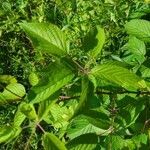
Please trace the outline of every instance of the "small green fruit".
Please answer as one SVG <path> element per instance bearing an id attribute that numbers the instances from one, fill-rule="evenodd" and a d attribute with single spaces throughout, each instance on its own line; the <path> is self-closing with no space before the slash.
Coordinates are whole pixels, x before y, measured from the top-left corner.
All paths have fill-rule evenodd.
<path id="1" fill-rule="evenodd" d="M 22 103 L 21 107 L 20 108 L 21 112 L 28 118 L 31 120 L 37 120 L 37 115 L 33 105 L 25 103 Z"/>
<path id="2" fill-rule="evenodd" d="M 37 75 L 38 74 L 33 73 L 35 72 L 30 72 L 32 73 L 29 75 L 29 83 L 33 86 L 37 85 L 39 81 L 39 79 Z"/>

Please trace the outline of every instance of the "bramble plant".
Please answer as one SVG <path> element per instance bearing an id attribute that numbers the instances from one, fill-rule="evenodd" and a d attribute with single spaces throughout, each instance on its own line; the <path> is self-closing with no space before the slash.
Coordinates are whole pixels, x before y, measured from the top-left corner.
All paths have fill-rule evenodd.
<path id="1" fill-rule="evenodd" d="M 15 115 L 12 125 L 1 128 L 0 133 L 0 143 L 7 142 L 12 140 L 21 134 L 26 127 L 31 129 L 31 135 L 28 139 L 25 149 L 28 149 L 30 145 L 30 140 L 34 137 L 38 136 L 45 150 L 79 150 L 113 149 L 118 150 L 127 149 L 132 150 L 141 148 L 145 149 L 149 148 L 150 133 L 149 122 L 150 122 L 149 101 L 150 88 L 149 75 L 150 70 L 148 64 L 148 60 L 146 57 L 146 46 L 150 41 L 150 22 L 142 19 L 134 19 L 125 24 L 125 29 L 129 35 L 128 43 L 123 46 L 122 49 L 123 54 L 121 58 L 117 57 L 113 60 L 103 59 L 103 48 L 106 38 L 104 29 L 99 26 L 93 27 L 84 40 L 84 54 L 87 59 L 83 62 L 79 62 L 80 59 L 70 51 L 69 41 L 67 41 L 63 32 L 56 26 L 49 23 L 30 23 L 24 22 L 19 24 L 23 29 L 31 40 L 35 49 L 43 53 L 47 53 L 52 56 L 54 61 L 37 73 L 32 73 L 29 78 L 31 85 L 33 85 L 29 92 L 25 97 L 23 102 L 21 102 Z M 20 95 L 19 90 L 8 93 L 23 97 L 24 93 Z M 98 62 L 97 61 L 98 58 L 102 58 Z M 10 91 L 6 87 L 6 92 Z"/>

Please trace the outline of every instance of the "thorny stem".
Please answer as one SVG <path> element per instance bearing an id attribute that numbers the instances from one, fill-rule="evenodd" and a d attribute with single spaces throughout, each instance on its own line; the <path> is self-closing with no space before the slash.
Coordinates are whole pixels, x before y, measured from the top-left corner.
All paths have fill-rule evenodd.
<path id="1" fill-rule="evenodd" d="M 33 136 L 35 132 L 35 129 L 37 128 L 33 128 L 32 132 L 28 140 L 24 149 L 24 150 L 28 150 L 29 148 L 30 141 Z M 42 126 L 38 123 L 36 123 L 36 127 L 39 127 L 42 132 L 45 133 L 45 131 Z M 26 125 L 26 127 L 27 127 L 27 126 Z M 29 127 L 29 126 L 28 125 L 28 127 Z"/>
<path id="2" fill-rule="evenodd" d="M 110 128 L 105 131 L 102 133 L 97 133 L 98 136 L 101 136 L 108 132 L 111 132 L 112 133 L 114 129 L 111 125 Z"/>
<path id="3" fill-rule="evenodd" d="M 71 60 L 84 72 L 85 69 L 76 61 L 73 59 Z"/>
<path id="4" fill-rule="evenodd" d="M 31 125 L 27 125 L 27 126 L 22 127 L 22 129 L 26 129 L 32 127 Z"/>
<path id="5" fill-rule="evenodd" d="M 71 96 L 73 97 L 69 96 L 59 96 L 59 98 L 57 102 L 59 102 L 69 100 L 79 98 L 81 96 Z"/>
<path id="6" fill-rule="evenodd" d="M 110 99 L 111 109 L 110 113 L 111 117 L 110 115 L 111 119 L 110 122 L 111 120 L 111 127 L 114 129 L 114 124 L 116 115 L 114 109 L 115 111 L 115 104 L 117 103 L 115 103 L 117 96 L 116 94 L 111 94 L 109 95 Z M 112 130 L 111 134 L 110 132 L 110 137 L 109 150 L 112 150 L 112 135 L 113 131 L 115 130 Z"/>
<path id="7" fill-rule="evenodd" d="M 25 146 L 24 150 L 28 150 L 29 148 L 30 141 L 33 136 L 35 132 L 35 129 L 33 129 L 31 134 L 28 140 L 27 141 L 26 145 Z"/>
<path id="8" fill-rule="evenodd" d="M 72 59 L 73 62 L 76 66 L 77 64 L 77 66 L 83 74 L 87 75 L 89 71 L 88 68 L 85 68 L 80 65 L 76 60 Z"/>
<path id="9" fill-rule="evenodd" d="M 45 131 L 42 126 L 38 123 L 37 122 L 37 127 L 39 127 L 42 132 L 45 133 Z"/>
<path id="10" fill-rule="evenodd" d="M 150 119 L 149 119 L 145 121 L 144 126 L 142 130 L 143 133 L 146 127 L 150 122 Z"/>

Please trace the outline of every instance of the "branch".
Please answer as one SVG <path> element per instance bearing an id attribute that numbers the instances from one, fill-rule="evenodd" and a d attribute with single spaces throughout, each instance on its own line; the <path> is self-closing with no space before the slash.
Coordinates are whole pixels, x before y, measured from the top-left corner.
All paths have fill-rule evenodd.
<path id="1" fill-rule="evenodd" d="M 64 101 L 78 98 L 81 96 L 59 96 L 59 98 L 57 102 L 58 103 L 62 101 Z"/>
<path id="2" fill-rule="evenodd" d="M 83 72 L 85 72 L 85 70 L 76 60 L 72 59 L 73 63 L 75 63 L 79 69 Z"/>
<path id="3" fill-rule="evenodd" d="M 34 135 L 35 133 L 35 129 L 33 129 L 30 136 L 29 137 L 25 145 L 25 146 L 24 150 L 29 150 L 29 147 L 30 141 Z"/>
<path id="4" fill-rule="evenodd" d="M 99 95 L 100 94 L 108 95 L 117 94 L 128 94 L 143 95 L 150 95 L 150 91 L 127 91 L 129 90 L 121 91 L 100 91 L 98 90 L 94 93 Z M 59 102 L 73 99 L 79 98 L 81 96 L 59 96 L 59 98 L 57 102 L 59 103 Z"/>
<path id="5" fill-rule="evenodd" d="M 130 94 L 143 95 L 150 95 L 150 91 L 130 91 L 126 90 L 124 91 L 96 91 L 96 94 L 104 94 L 108 95 L 113 94 Z"/>
<path id="6" fill-rule="evenodd" d="M 37 128 L 38 126 L 40 130 L 44 133 L 45 133 L 45 131 L 42 126 L 38 123 L 37 124 Z"/>

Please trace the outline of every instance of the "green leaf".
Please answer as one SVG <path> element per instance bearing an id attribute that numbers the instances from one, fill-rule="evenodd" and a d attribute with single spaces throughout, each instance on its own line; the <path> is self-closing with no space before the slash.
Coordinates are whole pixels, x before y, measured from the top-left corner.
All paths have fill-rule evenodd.
<path id="1" fill-rule="evenodd" d="M 124 142 L 124 146 L 129 149 L 133 150 L 138 149 L 142 149 L 140 148 L 145 149 L 147 149 L 145 150 L 149 149 L 148 142 L 148 135 L 144 134 L 141 134 L 133 136 L 131 139 L 125 139 Z"/>
<path id="2" fill-rule="evenodd" d="M 3 92 L 4 97 L 7 99 L 18 99 L 24 96 L 26 92 L 24 86 L 22 84 L 16 83 L 11 83 L 13 84 L 8 84 L 10 85 L 6 86 L 6 88 Z"/>
<path id="3" fill-rule="evenodd" d="M 67 149 L 62 141 L 59 140 L 54 134 L 50 133 L 46 133 L 48 132 L 44 133 L 42 140 L 43 145 L 45 150 L 67 150 Z"/>
<path id="4" fill-rule="evenodd" d="M 123 128 L 121 127 L 126 128 L 130 126 L 135 123 L 135 122 L 142 111 L 144 110 L 145 106 L 144 107 L 145 101 L 144 102 L 145 98 L 146 97 L 140 97 L 142 98 L 135 99 L 132 97 L 126 95 L 123 99 L 119 100 L 117 106 L 120 108 L 122 108 L 119 112 L 119 115 L 116 117 L 119 118 L 122 122 L 124 124 L 119 123 L 119 125 L 121 128 Z"/>
<path id="5" fill-rule="evenodd" d="M 124 139 L 124 147 L 130 149 L 131 150 L 135 150 L 136 148 L 136 146 L 134 142 L 132 142 L 134 141 L 130 139 L 126 139 L 125 141 Z"/>
<path id="6" fill-rule="evenodd" d="M 144 78 L 148 78 L 149 80 L 150 76 L 150 68 L 146 66 L 142 65 L 141 66 L 139 70 L 140 72 L 142 77 Z"/>
<path id="7" fill-rule="evenodd" d="M 7 142 L 8 142 L 13 139 L 21 132 L 21 128 L 19 127 L 16 128 L 8 126 L 4 126 L 6 127 L 1 127 L 0 130 L 0 143 Z"/>
<path id="8" fill-rule="evenodd" d="M 108 63 L 104 63 L 106 64 L 99 65 L 92 69 L 90 73 L 89 74 L 89 75 L 93 75 L 96 78 L 100 78 L 98 79 L 109 81 L 113 83 L 117 84 L 129 90 L 129 89 L 131 90 L 147 88 L 147 86 L 144 80 L 143 80 L 135 74 L 130 71 L 127 69 L 121 66 L 116 64 L 117 63 L 110 62 Z"/>
<path id="9" fill-rule="evenodd" d="M 95 115 L 94 118 L 90 117 L 91 116 L 80 115 L 76 117 L 70 122 L 70 123 L 67 129 L 67 134 L 70 139 L 72 139 L 84 134 L 93 133 L 103 136 L 104 136 L 108 135 L 111 131 L 110 129 L 109 131 L 110 124 L 108 124 L 108 121 L 97 118 L 96 117 Z"/>
<path id="10" fill-rule="evenodd" d="M 150 22 L 146 20 L 137 19 L 133 19 L 135 20 L 132 20 L 125 25 L 125 28 L 128 34 L 132 35 L 144 41 L 150 42 Z"/>
<path id="11" fill-rule="evenodd" d="M 12 83 L 7 86 L 6 87 L 2 93 L 0 93 L 0 104 L 2 104 L 16 100 L 20 100 L 26 93 L 24 86 L 18 83 Z"/>
<path id="12" fill-rule="evenodd" d="M 106 139 L 105 144 L 106 144 L 105 148 L 107 149 L 116 150 L 122 150 L 124 147 L 125 142 L 124 139 L 119 136 L 115 135 L 110 135 L 112 136 L 107 136 Z"/>
<path id="13" fill-rule="evenodd" d="M 97 27 L 97 33 L 95 39 L 91 39 L 91 41 L 90 40 L 89 42 L 91 42 L 94 40 L 96 40 L 96 44 L 93 49 L 92 48 L 89 52 L 89 56 L 93 58 L 96 58 L 98 54 L 100 54 L 102 50 L 103 46 L 105 42 L 105 33 L 103 28 Z M 88 42 L 87 40 L 87 44 Z"/>
<path id="14" fill-rule="evenodd" d="M 32 41 L 35 48 L 41 51 L 48 52 L 50 54 L 59 56 L 63 56 L 67 54 L 69 50 L 69 45 L 67 41 L 66 43 L 66 39 L 63 33 L 60 29 L 53 25 L 49 23 L 20 23 L 21 26 L 25 31 L 28 35 Z"/>
<path id="15" fill-rule="evenodd" d="M 47 99 L 53 94 L 65 85 L 72 80 L 74 76 L 73 72 L 69 68 L 64 65 L 63 65 L 60 63 L 52 63 L 48 68 L 46 71 L 41 72 L 42 77 L 38 84 L 32 88 L 32 89 L 28 97 L 32 104 L 33 103 L 37 103 L 43 101 Z"/>
<path id="16" fill-rule="evenodd" d="M 36 73 L 32 72 L 31 72 L 29 76 L 29 81 L 30 85 L 34 86 L 38 84 L 39 80 L 39 79 Z"/>
<path id="17" fill-rule="evenodd" d="M 144 42 L 140 40 L 135 37 L 130 37 L 129 40 L 129 42 L 122 48 L 128 51 L 127 52 L 131 53 L 132 55 L 132 59 L 131 61 L 133 61 L 133 59 L 137 62 L 141 64 L 142 63 L 145 61 L 146 48 Z M 124 60 L 126 60 L 126 56 L 125 59 L 123 57 L 123 61 Z M 131 57 L 130 55 L 128 57 L 127 55 L 127 59 L 129 57 Z M 128 61 L 127 62 L 128 64 Z"/>
<path id="18" fill-rule="evenodd" d="M 94 150 L 96 147 L 98 143 L 98 136 L 95 134 L 85 134 L 80 136 L 79 136 L 75 138 L 68 143 L 67 143 L 66 147 L 67 145 L 68 150 Z"/>
<path id="19" fill-rule="evenodd" d="M 88 78 L 86 77 L 88 76 L 84 76 L 82 79 L 82 86 L 81 93 L 78 106 L 77 107 L 74 113 L 74 116 L 72 117 L 74 117 L 84 111 L 84 108 L 87 109 L 86 107 L 88 99 L 89 93 L 90 92 L 91 92 L 90 86 L 90 82 Z"/>
<path id="20" fill-rule="evenodd" d="M 132 136 L 132 141 L 136 144 L 137 148 L 140 148 L 141 146 L 141 144 L 145 144 L 146 145 L 148 141 L 148 135 L 144 134 L 140 134 L 138 135 L 137 135 L 133 137 Z"/>
<path id="21" fill-rule="evenodd" d="M 68 125 L 68 121 L 73 115 L 73 111 L 72 107 L 68 107 L 64 105 L 65 106 L 61 106 L 58 104 L 54 103 L 50 106 L 50 110 L 48 114 L 46 114 L 48 115 L 44 117 L 43 120 L 49 124 L 51 124 L 56 128 L 61 128 L 67 125 Z"/>
<path id="22" fill-rule="evenodd" d="M 17 83 L 17 82 L 16 78 L 10 75 L 0 75 L 0 83 L 4 83 L 8 84 L 13 83 Z"/>
<path id="23" fill-rule="evenodd" d="M 20 108 L 22 104 L 22 102 L 18 107 L 18 109 L 15 115 L 14 120 L 14 126 L 17 127 L 18 127 L 22 124 L 26 117 L 21 111 Z"/>
<path id="24" fill-rule="evenodd" d="M 7 141 L 12 135 L 13 133 L 12 132 L 12 128 L 10 127 L 2 127 L 4 128 L 0 128 L 0 143 Z"/>
<path id="25" fill-rule="evenodd" d="M 129 41 L 127 45 L 127 47 L 131 53 L 138 55 L 143 55 L 143 57 L 146 53 L 146 47 L 143 41 L 140 40 L 135 37 L 131 37 L 130 36 Z"/>
<path id="26" fill-rule="evenodd" d="M 56 101 L 59 96 L 60 92 L 59 90 L 58 92 L 57 92 L 50 96 L 47 100 L 43 101 L 40 103 L 39 102 L 38 116 L 39 121 L 40 121 L 44 118 L 46 117 L 50 110 L 52 106 Z"/>

